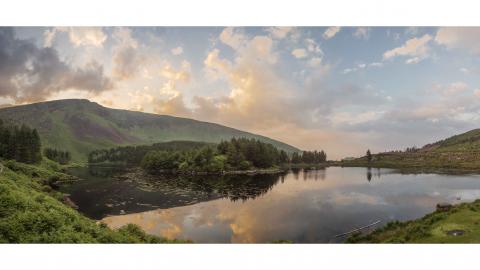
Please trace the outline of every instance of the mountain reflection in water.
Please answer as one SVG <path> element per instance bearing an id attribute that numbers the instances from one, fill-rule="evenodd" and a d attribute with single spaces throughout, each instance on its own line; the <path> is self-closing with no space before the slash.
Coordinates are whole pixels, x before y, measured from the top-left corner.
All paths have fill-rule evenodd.
<path id="1" fill-rule="evenodd" d="M 435 209 L 436 203 L 445 201 L 454 203 L 473 200 L 480 197 L 480 182 L 477 175 L 400 174 L 388 169 L 350 168 L 331 167 L 321 170 L 294 170 L 282 175 L 166 177 L 149 176 L 136 172 L 130 172 L 113 177 L 90 179 L 74 183 L 69 189 L 73 199 L 80 207 L 80 211 L 92 217 L 101 218 L 110 226 L 116 228 L 129 223 L 135 223 L 151 234 L 172 238 L 190 239 L 198 243 L 262 243 L 283 239 L 301 243 L 320 243 L 337 242 L 345 240 L 334 236 L 371 223 L 381 219 L 380 227 L 390 220 L 407 220 L 417 218 Z"/>

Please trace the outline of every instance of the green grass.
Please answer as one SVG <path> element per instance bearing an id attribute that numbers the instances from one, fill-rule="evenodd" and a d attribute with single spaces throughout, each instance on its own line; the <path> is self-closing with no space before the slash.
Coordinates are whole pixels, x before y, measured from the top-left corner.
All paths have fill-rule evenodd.
<path id="1" fill-rule="evenodd" d="M 480 243 L 480 200 L 470 203 L 465 203 L 455 206 L 448 211 L 444 212 L 437 211 L 427 215 L 420 219 L 406 222 L 390 222 L 385 226 L 367 235 L 356 234 L 347 239 L 347 243 Z M 446 234 L 451 230 L 463 230 L 465 234 L 456 236 Z"/>
<path id="2" fill-rule="evenodd" d="M 476 129 L 465 133 L 453 136 L 444 140 L 425 146 L 414 152 L 389 152 L 374 154 L 372 156 L 372 161 L 368 162 L 367 158 L 363 157 L 349 161 L 335 162 L 331 165 L 344 166 L 378 167 L 389 168 L 395 168 L 407 171 L 426 172 L 446 172 L 451 173 L 480 172 L 480 129 Z"/>
<path id="3" fill-rule="evenodd" d="M 116 230 L 109 229 L 106 225 L 100 224 L 82 215 L 74 209 L 61 202 L 64 195 L 54 190 L 48 185 L 49 179 L 67 180 L 72 178 L 60 171 L 60 166 L 52 161 L 45 160 L 39 165 L 30 165 L 9 161 L 1 162 L 5 165 L 3 171 L 0 175 L 0 243 L 177 243 L 185 241 L 169 240 L 145 234 L 138 226 L 130 224 Z"/>

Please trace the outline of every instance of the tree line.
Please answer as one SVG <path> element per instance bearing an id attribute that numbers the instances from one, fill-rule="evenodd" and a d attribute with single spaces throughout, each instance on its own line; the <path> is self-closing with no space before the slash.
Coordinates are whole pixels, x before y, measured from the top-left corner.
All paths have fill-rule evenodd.
<path id="1" fill-rule="evenodd" d="M 325 152 L 323 150 L 319 151 L 315 150 L 316 151 L 303 151 L 301 154 L 296 152 L 293 153 L 291 159 L 291 163 L 294 164 L 299 164 L 303 163 L 308 164 L 315 164 L 322 163 L 327 161 L 327 156 Z"/>
<path id="2" fill-rule="evenodd" d="M 141 167 L 151 172 L 160 171 L 185 171 L 218 172 L 229 170 L 244 170 L 256 168 L 268 168 L 288 162 L 288 155 L 284 150 L 279 150 L 272 145 L 254 139 L 240 138 L 233 138 L 229 141 L 223 141 L 215 147 L 211 146 L 205 146 L 200 148 L 183 151 L 172 151 L 156 150 L 148 152 L 142 160 Z"/>
<path id="3" fill-rule="evenodd" d="M 1 158 L 14 160 L 25 163 L 34 163 L 38 162 L 42 159 L 41 148 L 41 143 L 39 135 L 36 129 L 29 128 L 25 125 L 18 126 L 16 125 L 7 125 L 0 119 L 0 156 Z"/>
<path id="4" fill-rule="evenodd" d="M 151 151 L 146 154 L 142 160 L 141 165 L 144 169 L 151 172 L 162 171 L 186 171 L 217 172 L 233 170 L 264 169 L 291 163 L 306 163 L 310 164 L 326 162 L 326 155 L 324 151 L 304 151 L 301 155 L 297 153 L 293 153 L 291 158 L 285 151 L 279 150 L 271 144 L 265 143 L 255 139 L 239 138 L 233 138 L 229 141 L 222 141 L 216 147 L 210 146 L 206 146 L 199 148 L 186 151 Z"/>
<path id="5" fill-rule="evenodd" d="M 71 158 L 70 152 L 68 151 L 64 151 L 56 149 L 49 148 L 45 148 L 44 151 L 44 155 L 49 159 L 57 162 L 61 164 L 67 164 L 70 162 Z"/>
<path id="6" fill-rule="evenodd" d="M 139 165 L 146 154 L 151 151 L 183 151 L 201 148 L 208 145 L 213 146 L 213 144 L 203 142 L 183 141 L 173 141 L 169 142 L 158 143 L 151 145 L 127 146 L 121 146 L 109 149 L 100 149 L 90 152 L 88 156 L 88 162 L 92 164 L 97 163 L 125 163 L 129 165 Z"/>

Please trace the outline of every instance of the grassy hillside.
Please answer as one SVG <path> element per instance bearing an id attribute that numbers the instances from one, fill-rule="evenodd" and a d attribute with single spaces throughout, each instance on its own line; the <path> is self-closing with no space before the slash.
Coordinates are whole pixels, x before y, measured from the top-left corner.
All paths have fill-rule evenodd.
<path id="1" fill-rule="evenodd" d="M 420 219 L 406 222 L 392 222 L 381 228 L 376 230 L 370 234 L 364 235 L 357 234 L 347 239 L 347 242 L 354 243 L 480 243 L 480 199 L 472 203 L 466 203 L 454 206 L 449 211 L 443 212 L 437 211 Z M 453 234 L 457 231 L 457 235 Z"/>
<path id="2" fill-rule="evenodd" d="M 409 151 L 397 151 L 373 154 L 370 163 L 366 156 L 356 159 L 348 161 L 343 161 L 337 164 L 345 166 L 366 166 L 375 167 L 400 168 L 410 170 L 421 170 L 430 171 L 434 170 L 453 171 L 480 171 L 480 129 L 476 129 L 468 132 L 451 137 L 441 141 L 426 145 L 419 149 L 412 149 Z"/>
<path id="3" fill-rule="evenodd" d="M 179 241 L 170 241 L 158 237 L 147 235 L 135 225 L 128 225 L 118 230 L 112 230 L 85 217 L 69 206 L 61 202 L 64 198 L 62 194 L 52 189 L 48 183 L 53 179 L 65 179 L 70 177 L 58 171 L 58 164 L 43 160 L 41 165 L 29 165 L 12 161 L 6 161 L 0 170 L 0 243 L 158 243 L 181 242 Z"/>
<path id="4" fill-rule="evenodd" d="M 175 140 L 198 141 L 215 143 L 235 137 L 255 138 L 273 145 L 288 152 L 299 151 L 298 149 L 284 143 L 262 136 L 215 124 L 183 118 L 107 108 L 88 100 L 68 99 L 19 106 L 0 109 L 0 118 L 7 122 L 22 123 L 37 129 L 45 147 L 58 148 L 71 151 L 74 161 L 86 161 L 88 152 L 97 149 L 102 149 L 122 145 L 129 145 L 150 144 Z"/>

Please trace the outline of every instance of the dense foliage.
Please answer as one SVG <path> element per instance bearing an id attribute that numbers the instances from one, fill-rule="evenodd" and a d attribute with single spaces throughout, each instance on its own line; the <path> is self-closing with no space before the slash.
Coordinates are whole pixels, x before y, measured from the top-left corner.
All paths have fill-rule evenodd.
<path id="1" fill-rule="evenodd" d="M 316 164 L 326 162 L 327 158 L 326 154 L 323 150 L 319 151 L 314 150 L 316 151 L 304 151 L 300 154 L 296 152 L 293 153 L 291 159 L 291 163 L 296 164 L 304 163 L 305 164 Z"/>
<path id="2" fill-rule="evenodd" d="M 12 159 L 20 162 L 29 163 L 35 163 L 40 161 L 42 157 L 41 152 L 41 144 L 39 135 L 36 129 L 32 129 L 24 125 L 18 126 L 5 125 L 0 119 L 0 157 L 6 159 Z"/>
<path id="3" fill-rule="evenodd" d="M 45 148 L 44 151 L 44 155 L 49 159 L 57 162 L 61 164 L 67 164 L 70 162 L 71 158 L 70 152 L 69 151 L 65 151 L 49 148 Z"/>
<path id="4" fill-rule="evenodd" d="M 102 149 L 93 151 L 89 153 L 88 158 L 89 163 L 106 163 L 110 162 L 114 163 L 119 162 L 126 163 L 130 165 L 139 165 L 146 154 L 151 151 L 182 151 L 200 148 L 209 145 L 214 145 L 207 143 L 202 142 L 184 141 L 171 141 L 173 142 L 158 143 L 151 145 L 129 146 L 124 146 L 108 149 Z"/>
<path id="5" fill-rule="evenodd" d="M 191 171 L 214 172 L 220 172 L 226 170 L 244 170 L 254 168 L 268 168 L 289 162 L 287 153 L 282 150 L 279 150 L 272 145 L 254 139 L 238 138 L 240 139 L 233 138 L 229 141 L 223 141 L 215 147 L 211 146 L 206 146 L 196 149 L 184 151 L 151 151 L 147 153 L 143 159 L 141 164 L 143 168 L 149 171 Z"/>
<path id="6" fill-rule="evenodd" d="M 138 226 L 130 224 L 123 227 L 118 230 L 113 230 L 102 224 L 98 225 L 95 221 L 89 219 L 64 203 L 64 195 L 54 190 L 49 184 L 51 179 L 62 179 L 69 176 L 56 171 L 59 164 L 44 159 L 40 164 L 32 165 L 11 161 L 4 162 L 4 169 L 0 175 L 0 243 L 156 243 L 177 242 L 145 234 Z"/>

